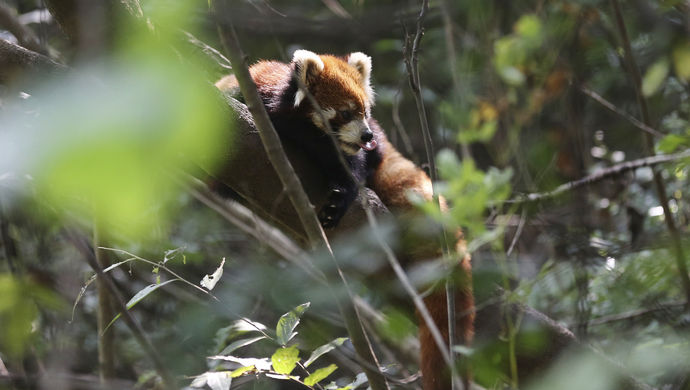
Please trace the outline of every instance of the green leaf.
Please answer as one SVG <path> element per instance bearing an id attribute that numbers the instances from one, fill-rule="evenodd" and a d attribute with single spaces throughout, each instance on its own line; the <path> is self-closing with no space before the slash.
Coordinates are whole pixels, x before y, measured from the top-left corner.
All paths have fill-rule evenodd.
<path id="1" fill-rule="evenodd" d="M 299 351 L 296 344 L 292 346 L 287 348 L 280 348 L 272 355 L 271 359 L 274 371 L 280 374 L 289 375 L 294 369 L 296 365 L 299 360 Z"/>
<path id="2" fill-rule="evenodd" d="M 264 336 L 260 336 L 258 337 L 250 338 L 238 340 L 232 343 L 225 348 L 220 353 L 220 355 L 225 355 L 229 354 L 235 350 L 242 347 L 252 344 L 255 342 L 267 338 Z"/>
<path id="3" fill-rule="evenodd" d="M 348 338 L 339 338 L 322 346 L 316 349 L 305 363 L 304 366 L 307 367 L 312 363 L 318 358 L 324 354 L 329 352 L 334 349 L 343 344 Z"/>
<path id="4" fill-rule="evenodd" d="M 542 24 L 539 18 L 535 15 L 523 15 L 518 21 L 515 25 L 515 32 L 520 35 L 527 38 L 532 38 L 539 37 L 542 32 Z"/>
<path id="5" fill-rule="evenodd" d="M 330 366 L 323 368 L 317 370 L 307 377 L 303 382 L 308 386 L 312 386 L 319 382 L 327 377 L 337 369 L 337 367 L 335 364 L 331 364 Z"/>
<path id="6" fill-rule="evenodd" d="M 688 138 L 675 134 L 669 134 L 660 140 L 657 145 L 657 150 L 666 154 L 674 152 L 679 146 L 684 144 L 688 145 Z"/>
<path id="7" fill-rule="evenodd" d="M 673 63 L 676 75 L 686 81 L 690 81 L 690 42 L 686 42 L 679 44 L 674 47 L 672 56 L 673 58 Z"/>
<path id="8" fill-rule="evenodd" d="M 666 58 L 662 58 L 648 68 L 643 78 L 642 85 L 642 91 L 644 96 L 647 97 L 651 96 L 656 92 L 666 79 L 669 71 L 669 63 Z"/>
<path id="9" fill-rule="evenodd" d="M 128 311 L 130 309 L 148 295 L 159 288 L 174 281 L 178 281 L 180 279 L 172 279 L 165 282 L 158 284 L 152 284 L 146 287 L 140 291 L 133 297 L 128 301 L 126 306 Z M 121 313 L 118 313 L 113 320 L 109 323 L 104 332 L 121 316 Z"/>
<path id="10" fill-rule="evenodd" d="M 299 323 L 301 316 L 311 304 L 308 302 L 298 306 L 291 311 L 283 315 L 280 319 L 277 325 L 277 338 L 279 343 L 284 346 L 297 334 L 294 330 Z"/>
<path id="11" fill-rule="evenodd" d="M 237 369 L 231 372 L 230 376 L 231 378 L 235 378 L 240 376 L 245 373 L 249 371 L 251 371 L 255 369 L 255 366 L 251 365 L 253 366 L 244 366 Z"/>

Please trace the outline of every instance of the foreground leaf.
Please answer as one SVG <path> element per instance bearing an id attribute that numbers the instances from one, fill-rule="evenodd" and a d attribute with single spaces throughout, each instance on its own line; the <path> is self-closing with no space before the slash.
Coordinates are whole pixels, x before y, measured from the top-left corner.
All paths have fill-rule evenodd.
<path id="1" fill-rule="evenodd" d="M 190 387 L 195 388 L 203 388 L 206 384 L 213 390 L 229 390 L 231 385 L 232 380 L 227 372 L 206 372 L 200 376 L 195 379 L 190 385 Z"/>
<path id="2" fill-rule="evenodd" d="M 305 362 L 304 366 L 307 367 L 312 363 L 318 358 L 324 354 L 329 352 L 334 349 L 343 344 L 348 338 L 339 338 L 318 348 L 313 352 L 309 359 Z"/>
<path id="3" fill-rule="evenodd" d="M 232 356 L 223 356 L 217 355 L 206 358 L 212 360 L 221 360 L 234 362 L 239 364 L 245 367 L 254 366 L 257 370 L 262 371 L 267 371 L 271 369 L 271 362 L 266 358 L 262 359 L 252 358 L 240 358 Z"/>
<path id="4" fill-rule="evenodd" d="M 332 364 L 327 367 L 319 369 L 314 372 L 305 379 L 304 383 L 309 386 L 312 386 L 319 382 L 327 377 L 337 369 L 337 366 L 334 364 Z"/>
<path id="5" fill-rule="evenodd" d="M 273 366 L 274 371 L 280 374 L 289 375 L 293 371 L 296 366 L 299 359 L 299 351 L 296 345 L 286 348 L 280 348 L 272 355 L 271 359 Z"/>
<path id="6" fill-rule="evenodd" d="M 165 282 L 157 284 L 152 284 L 146 287 L 140 291 L 133 297 L 129 301 L 126 306 L 128 311 L 130 309 L 148 295 L 159 288 L 174 281 L 178 281 L 180 279 L 172 279 Z M 118 313 L 113 320 L 109 323 L 104 332 L 121 316 L 121 313 Z"/>
<path id="7" fill-rule="evenodd" d="M 224 257 L 222 261 L 218 268 L 213 274 L 204 276 L 204 277 L 200 283 L 202 287 L 204 287 L 209 290 L 213 289 L 222 276 L 223 272 L 223 268 L 225 261 Z"/>
<path id="8" fill-rule="evenodd" d="M 308 302 L 298 306 L 291 311 L 283 315 L 280 319 L 277 325 L 277 337 L 280 344 L 284 346 L 297 334 L 294 330 L 299 323 L 301 316 L 311 304 Z"/>
<path id="9" fill-rule="evenodd" d="M 220 352 L 220 355 L 226 355 L 230 353 L 239 348 L 252 344 L 257 341 L 264 339 L 265 339 L 265 336 L 261 336 L 257 337 L 238 340 L 232 343 Z"/>

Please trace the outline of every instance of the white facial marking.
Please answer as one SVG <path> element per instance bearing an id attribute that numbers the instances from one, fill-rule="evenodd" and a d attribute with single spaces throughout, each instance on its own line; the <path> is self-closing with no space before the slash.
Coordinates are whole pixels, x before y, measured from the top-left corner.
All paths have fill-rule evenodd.
<path id="1" fill-rule="evenodd" d="M 301 102 L 306 96 L 306 95 L 302 89 L 299 89 L 296 94 L 295 97 L 295 101 L 294 106 L 297 107 L 299 106 Z"/>
<path id="2" fill-rule="evenodd" d="M 321 117 L 318 112 L 314 111 L 312 114 L 312 120 L 316 126 L 320 128 L 325 130 L 325 125 L 322 120 Z M 336 110 L 332 109 L 333 108 L 330 108 L 326 109 L 322 109 L 322 111 L 325 116 L 327 120 L 329 120 L 333 119 L 336 115 L 337 114 Z"/>
<path id="3" fill-rule="evenodd" d="M 354 120 L 341 127 L 338 134 L 338 139 L 339 137 L 341 147 L 346 154 L 353 155 L 359 152 L 360 148 L 357 144 L 361 143 L 361 137 L 369 128 L 368 123 L 364 120 Z"/>

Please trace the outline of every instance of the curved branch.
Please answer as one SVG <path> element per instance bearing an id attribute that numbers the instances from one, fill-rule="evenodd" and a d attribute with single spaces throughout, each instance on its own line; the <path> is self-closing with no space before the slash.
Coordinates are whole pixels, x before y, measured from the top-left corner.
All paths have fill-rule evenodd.
<path id="1" fill-rule="evenodd" d="M 71 72 L 70 68 L 55 62 L 42 55 L 12 43 L 4 39 L 0 38 L 0 84 L 10 85 L 26 92 L 31 92 L 35 89 L 39 82 L 51 76 L 59 75 L 61 76 L 69 74 Z"/>

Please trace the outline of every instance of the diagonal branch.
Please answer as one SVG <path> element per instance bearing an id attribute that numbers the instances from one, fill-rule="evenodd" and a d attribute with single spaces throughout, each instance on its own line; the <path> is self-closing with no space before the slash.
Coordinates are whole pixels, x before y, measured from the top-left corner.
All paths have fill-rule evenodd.
<path id="1" fill-rule="evenodd" d="M 600 95 L 582 86 L 578 88 L 584 93 L 592 98 L 610 110 L 628 120 L 634 125 L 640 129 L 656 137 L 664 137 L 663 134 L 641 122 L 637 119 L 632 116 L 605 99 Z"/>
<path id="2" fill-rule="evenodd" d="M 296 210 L 309 239 L 312 249 L 322 245 L 329 246 L 312 206 L 290 162 L 284 152 L 278 135 L 273 126 L 263 104 L 245 61 L 246 57 L 243 53 L 231 22 L 229 20 L 227 29 L 224 24 L 218 24 L 221 41 L 227 52 L 242 94 L 251 113 L 271 164 L 275 169 L 284 187 L 286 193 Z M 217 0 L 214 5 L 218 4 Z"/>
<path id="3" fill-rule="evenodd" d="M 0 38 L 0 84 L 11 85 L 23 91 L 31 93 L 36 89 L 36 82 L 51 76 L 60 75 L 68 75 L 71 71 L 69 68 L 53 61 L 42 55 L 14 44 L 4 39 Z"/>

